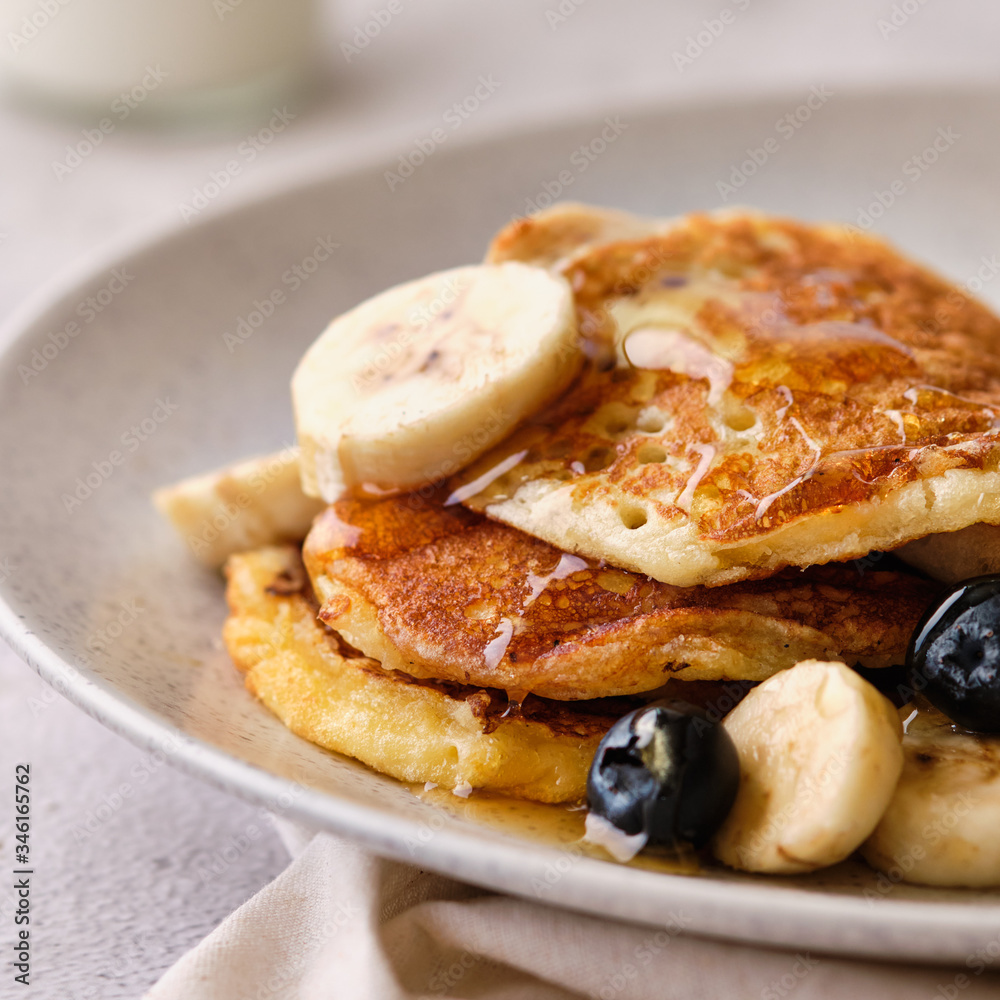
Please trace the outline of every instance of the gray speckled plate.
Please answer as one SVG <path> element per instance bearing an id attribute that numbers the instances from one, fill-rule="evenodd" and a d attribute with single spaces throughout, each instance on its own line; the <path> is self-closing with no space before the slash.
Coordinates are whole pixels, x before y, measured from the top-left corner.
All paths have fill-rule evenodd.
<path id="1" fill-rule="evenodd" d="M 398 165 L 398 154 L 345 176 L 312 178 L 109 259 L 83 279 L 68 282 L 14 320 L 11 345 L 0 362 L 0 630 L 36 670 L 94 716 L 135 742 L 160 749 L 178 766 L 301 820 L 362 840 L 374 849 L 487 886 L 605 915 L 662 925 L 682 914 L 692 932 L 817 950 L 961 962 L 1000 934 L 1000 895 L 941 891 L 881 883 L 863 866 L 850 864 L 805 880 L 754 879 L 720 872 L 684 877 L 583 858 L 477 821 L 475 812 L 437 809 L 401 785 L 293 737 L 246 693 L 217 640 L 224 609 L 220 579 L 197 565 L 148 504 L 153 487 L 241 456 L 275 449 L 293 437 L 287 382 L 298 357 L 332 314 L 397 281 L 479 257 L 493 229 L 556 194 L 665 215 L 737 200 L 808 218 L 836 217 L 864 225 L 868 219 L 911 252 L 995 299 L 990 260 L 1000 247 L 1000 145 L 994 93 L 834 96 L 810 110 L 803 94 L 759 104 L 686 108 L 619 116 L 617 130 L 595 119 L 463 146 L 442 147 L 391 192 L 383 172 Z M 320 239 L 340 244 L 324 263 L 313 253 Z M 780 125 L 788 113 L 801 127 Z"/>

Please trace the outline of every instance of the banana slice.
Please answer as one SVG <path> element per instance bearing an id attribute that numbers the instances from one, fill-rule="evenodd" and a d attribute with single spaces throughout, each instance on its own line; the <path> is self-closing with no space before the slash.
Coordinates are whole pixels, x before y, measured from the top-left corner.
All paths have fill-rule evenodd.
<path id="1" fill-rule="evenodd" d="M 497 263 L 508 260 L 516 260 L 553 268 L 564 266 L 570 259 L 594 244 L 623 240 L 641 240 L 666 231 L 675 224 L 675 220 L 640 216 L 625 211 L 573 202 L 560 202 L 527 216 L 515 219 L 496 234 L 489 246 L 485 259 L 487 263 Z"/>
<path id="2" fill-rule="evenodd" d="M 972 577 L 1000 572 L 1000 526 L 984 523 L 977 523 L 956 531 L 929 535 L 911 542 L 893 551 L 893 555 L 897 556 L 910 565 L 945 583 L 952 584 Z"/>
<path id="3" fill-rule="evenodd" d="M 905 761 L 902 776 L 885 814 L 861 851 L 867 861 L 891 880 L 885 886 L 901 881 L 937 886 L 985 888 L 1000 884 L 1000 738 L 971 734 L 957 729 L 944 715 L 923 701 L 915 714 L 913 703 L 900 710 L 900 716 L 909 717 L 903 742 Z"/>
<path id="4" fill-rule="evenodd" d="M 854 851 L 874 829 L 890 800 L 903 765 L 900 723 L 893 705 L 872 686 L 844 664 L 807 660 L 768 679 L 750 692 L 722 723 L 739 751 L 741 766 L 740 788 L 733 809 L 713 841 L 713 851 L 720 860 L 733 867 L 754 872 L 783 873 L 805 872 L 837 863 Z"/>
<path id="5" fill-rule="evenodd" d="M 190 478 L 155 491 L 153 502 L 162 515 L 170 521 L 197 557 L 209 566 L 218 567 L 232 554 L 266 545 L 303 540 L 313 520 L 325 504 L 302 493 L 298 447 L 289 447 L 279 453 L 253 458 L 225 468 Z"/>
<path id="6" fill-rule="evenodd" d="M 564 390 L 583 360 L 578 346 L 572 291 L 564 278 L 523 263 L 459 267 L 389 289 L 333 321 L 305 355 L 293 377 L 292 390 L 302 461 L 303 489 L 332 503 L 348 486 L 373 486 L 379 489 L 412 489 L 454 474 L 506 436 L 513 427 Z"/>

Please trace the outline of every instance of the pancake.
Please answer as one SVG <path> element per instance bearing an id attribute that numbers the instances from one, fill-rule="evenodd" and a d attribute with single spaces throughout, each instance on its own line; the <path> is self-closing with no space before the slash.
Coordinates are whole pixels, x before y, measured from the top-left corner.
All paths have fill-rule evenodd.
<path id="1" fill-rule="evenodd" d="M 601 243 L 579 234 L 576 253 L 563 225 L 554 223 L 553 250 L 544 239 L 545 220 L 513 223 L 495 239 L 488 256 L 551 262 L 556 254 L 575 295 L 583 347 L 590 357 L 583 374 L 561 399 L 452 481 L 454 496 L 474 509 L 562 548 L 679 586 L 714 585 L 768 576 L 783 568 L 850 559 L 979 522 L 1000 523 L 1000 322 L 985 307 L 875 238 L 842 228 L 729 212 L 688 216 L 657 236 Z"/>
<path id="2" fill-rule="evenodd" d="M 442 683 L 422 683 L 404 674 L 387 671 L 349 646 L 317 620 L 315 604 L 296 548 L 280 545 L 232 556 L 227 563 L 227 597 L 231 612 L 223 630 L 225 645 L 238 668 L 246 674 L 246 685 L 292 732 L 325 748 L 355 757 L 377 770 L 407 782 L 433 782 L 450 789 L 470 786 L 549 803 L 583 800 L 590 761 L 601 737 L 618 717 L 637 705 L 624 700 L 566 706 L 534 697 L 515 707 L 499 691 Z"/>
<path id="3" fill-rule="evenodd" d="M 851 564 L 786 571 L 769 579 L 715 588 L 678 588 L 563 552 L 538 539 L 454 505 L 443 506 L 443 491 L 425 497 L 413 494 L 377 500 L 342 500 L 317 517 L 302 554 L 322 608 L 319 616 L 355 646 L 387 667 L 417 676 L 501 689 L 520 699 L 526 691 L 559 701 L 626 695 L 657 689 L 670 677 L 686 680 L 761 680 L 804 659 L 819 657 L 876 667 L 902 663 L 911 631 L 940 588 L 914 575 L 897 572 L 861 572 Z"/>

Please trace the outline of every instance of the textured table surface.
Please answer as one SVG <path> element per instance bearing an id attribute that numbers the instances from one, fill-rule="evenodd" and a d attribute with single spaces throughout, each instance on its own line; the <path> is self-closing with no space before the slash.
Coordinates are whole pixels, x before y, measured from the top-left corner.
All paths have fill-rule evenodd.
<path id="1" fill-rule="evenodd" d="M 492 97 L 462 125 L 462 139 L 585 109 L 613 112 L 658 102 L 736 98 L 764 92 L 798 94 L 815 85 L 844 88 L 999 82 L 1000 8 L 983 0 L 921 0 L 803 4 L 788 0 L 697 0 L 667 4 L 634 0 L 512 0 L 492 5 L 445 0 L 418 5 L 407 1 L 369 46 L 348 59 L 340 47 L 379 4 L 350 0 L 327 11 L 328 76 L 312 104 L 215 200 L 212 211 L 318 161 L 333 169 L 372 156 L 404 152 L 486 75 L 497 83 Z M 12 933 L 10 888 L 0 884 L 1 995 L 67 1000 L 139 996 L 175 959 L 284 867 L 288 858 L 270 822 L 254 808 L 175 771 L 109 732 L 46 687 L 0 643 L 0 774 L 10 777 L 16 762 L 32 763 L 34 862 L 33 983 L 27 990 L 11 982 L 7 963 Z M 71 175 L 58 177 L 54 168 L 88 123 L 45 120 L 15 107 L 1 107 L 0 123 L 0 318 L 68 268 L 79 268 L 108 241 L 181 220 L 179 207 L 229 155 L 244 135 L 194 136 L 117 128 Z M 696 35 L 726 8 L 733 12 L 723 32 L 700 52 Z M 0 849 L 7 857 L 11 842 L 10 809 L 0 810 Z"/>

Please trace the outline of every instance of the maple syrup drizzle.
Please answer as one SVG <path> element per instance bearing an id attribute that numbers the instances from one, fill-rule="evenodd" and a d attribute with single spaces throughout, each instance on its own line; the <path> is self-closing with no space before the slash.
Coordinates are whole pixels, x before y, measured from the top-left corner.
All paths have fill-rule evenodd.
<path id="1" fill-rule="evenodd" d="M 527 448 L 508 456 L 500 462 L 470 482 L 456 488 L 447 498 L 444 502 L 445 508 L 460 503 L 481 493 L 497 480 L 519 464 L 527 454 Z"/>
<path id="2" fill-rule="evenodd" d="M 529 842 L 559 849 L 572 857 L 584 857 L 611 862 L 610 855 L 601 847 L 585 839 L 586 807 L 582 804 L 549 805 L 479 790 L 464 798 L 440 787 L 427 788 L 424 784 L 410 784 L 408 789 L 420 800 L 444 811 L 457 819 L 476 824 Z M 702 871 L 698 856 L 688 848 L 671 851 L 663 849 L 648 849 L 628 862 L 629 866 L 670 874 L 697 875 Z"/>
<path id="3" fill-rule="evenodd" d="M 509 617 L 501 618 L 494 636 L 486 645 L 483 652 L 485 664 L 491 669 L 496 669 L 504 657 L 513 635 L 514 629 L 513 623 Z"/>
<path id="4" fill-rule="evenodd" d="M 764 517 L 771 506 L 776 500 L 798 486 L 808 478 L 809 474 L 805 473 L 798 476 L 779 490 L 773 492 L 760 499 L 757 503 L 754 516 L 755 520 L 759 521 Z"/>
<path id="5" fill-rule="evenodd" d="M 688 479 L 684 488 L 675 501 L 676 506 L 689 514 L 695 491 L 707 473 L 717 453 L 716 447 L 709 444 L 692 444 L 691 449 L 699 455 L 699 460 L 694 471 Z"/>
<path id="6" fill-rule="evenodd" d="M 563 552 L 556 567 L 549 574 L 541 574 L 529 573 L 528 580 L 530 591 L 521 608 L 522 612 L 532 605 L 542 593 L 552 582 L 564 579 L 575 573 L 588 569 L 589 565 L 583 558 Z"/>
<path id="7" fill-rule="evenodd" d="M 715 354 L 706 346 L 687 334 L 675 329 L 652 327 L 641 327 L 630 332 L 623 341 L 623 351 L 627 360 L 633 367 L 648 370 L 668 370 L 695 379 L 706 379 L 709 384 L 707 404 L 712 407 L 717 406 L 733 382 L 734 367 L 731 362 Z"/>
<path id="8" fill-rule="evenodd" d="M 899 409 L 888 409 L 881 412 L 892 421 L 896 428 L 900 436 L 900 444 L 906 444 L 907 438 L 904 415 Z"/>
<path id="9" fill-rule="evenodd" d="M 777 422 L 783 420 L 788 410 L 794 404 L 794 398 L 790 389 L 786 385 L 777 385 L 776 389 L 782 396 L 785 400 L 785 405 L 777 410 L 775 415 Z"/>
<path id="10" fill-rule="evenodd" d="M 797 324 L 786 321 L 777 325 L 775 330 L 783 340 L 849 343 L 853 342 L 886 348 L 910 358 L 914 356 L 913 350 L 905 344 L 880 330 L 869 322 L 854 322 L 838 320 L 824 320 L 812 323 Z"/>

